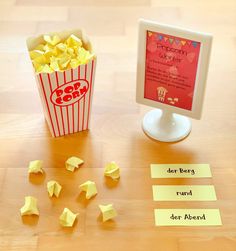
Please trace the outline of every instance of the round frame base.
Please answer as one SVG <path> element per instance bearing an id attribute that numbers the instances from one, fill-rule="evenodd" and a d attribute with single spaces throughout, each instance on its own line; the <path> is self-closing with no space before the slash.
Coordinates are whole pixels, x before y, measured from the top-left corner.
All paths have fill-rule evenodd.
<path id="1" fill-rule="evenodd" d="M 164 111 L 157 109 L 153 110 L 152 110 L 145 115 L 143 119 L 142 126 L 143 129 L 146 134 L 150 137 L 156 140 L 164 142 L 174 142 L 179 141 L 183 139 L 188 136 L 191 130 L 191 122 L 187 117 L 169 112 L 170 111 Z"/>

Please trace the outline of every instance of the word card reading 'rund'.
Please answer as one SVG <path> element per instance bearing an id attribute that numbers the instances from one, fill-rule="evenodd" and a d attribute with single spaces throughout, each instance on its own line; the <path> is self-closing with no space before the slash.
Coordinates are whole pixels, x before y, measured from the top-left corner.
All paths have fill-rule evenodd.
<path id="1" fill-rule="evenodd" d="M 219 209 L 156 209 L 154 210 L 155 218 L 155 225 L 158 226 L 218 226 L 222 225 L 221 217 L 220 214 Z"/>
<path id="2" fill-rule="evenodd" d="M 216 201 L 216 196 L 215 189 L 213 185 L 154 185 L 152 186 L 153 192 L 153 197 L 154 201 Z"/>
<path id="3" fill-rule="evenodd" d="M 150 165 L 151 171 L 151 177 L 154 178 L 203 178 L 207 178 L 212 177 L 212 176 L 209 164 L 152 164 Z"/>

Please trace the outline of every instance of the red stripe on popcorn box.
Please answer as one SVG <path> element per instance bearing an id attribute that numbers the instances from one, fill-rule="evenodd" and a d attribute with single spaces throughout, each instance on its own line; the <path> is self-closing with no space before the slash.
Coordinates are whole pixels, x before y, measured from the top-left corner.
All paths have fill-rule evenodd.
<path id="1" fill-rule="evenodd" d="M 81 65 L 74 69 L 70 69 L 63 72 L 43 73 L 37 74 L 36 78 L 41 99 L 43 106 L 44 112 L 51 134 L 55 137 L 61 136 L 89 129 L 89 124 L 91 112 L 91 108 L 93 92 L 93 86 L 96 62 L 94 59 L 85 65 Z"/>

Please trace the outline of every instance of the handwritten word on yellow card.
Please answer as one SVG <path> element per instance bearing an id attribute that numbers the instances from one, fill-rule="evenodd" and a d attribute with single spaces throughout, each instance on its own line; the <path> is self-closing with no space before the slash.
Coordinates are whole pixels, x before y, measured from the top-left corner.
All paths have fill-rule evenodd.
<path id="1" fill-rule="evenodd" d="M 194 201 L 213 201 L 217 200 L 215 190 L 213 185 L 154 185 L 152 186 L 153 192 L 153 197 L 154 201 L 185 201 L 189 200 Z"/>
<path id="2" fill-rule="evenodd" d="M 212 177 L 212 176 L 209 164 L 151 164 L 151 177 L 154 178 L 197 178 L 208 177 Z"/>
<path id="3" fill-rule="evenodd" d="M 155 225 L 158 226 L 217 226 L 222 225 L 219 209 L 156 209 L 154 210 L 155 218 Z"/>

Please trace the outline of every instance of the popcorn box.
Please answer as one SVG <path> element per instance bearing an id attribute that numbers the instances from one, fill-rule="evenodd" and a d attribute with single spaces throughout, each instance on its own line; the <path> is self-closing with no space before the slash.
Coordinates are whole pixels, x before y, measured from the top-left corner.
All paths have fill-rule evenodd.
<path id="1" fill-rule="evenodd" d="M 89 129 L 89 125 L 91 114 L 92 99 L 93 95 L 96 60 L 96 55 L 95 57 L 86 64 L 80 65 L 76 68 L 70 69 L 63 71 L 57 71 L 50 73 L 37 73 L 34 71 L 39 93 L 43 107 L 45 117 L 51 133 L 53 137 L 61 136 Z M 54 33 L 49 33 L 49 35 L 59 35 L 63 40 L 73 34 L 80 38 L 82 40 L 84 48 L 94 53 L 90 42 L 81 30 L 72 30 L 70 31 L 66 31 Z M 28 52 L 35 48 L 38 44 L 43 43 L 43 35 L 36 37 L 31 37 L 27 39 Z"/>

